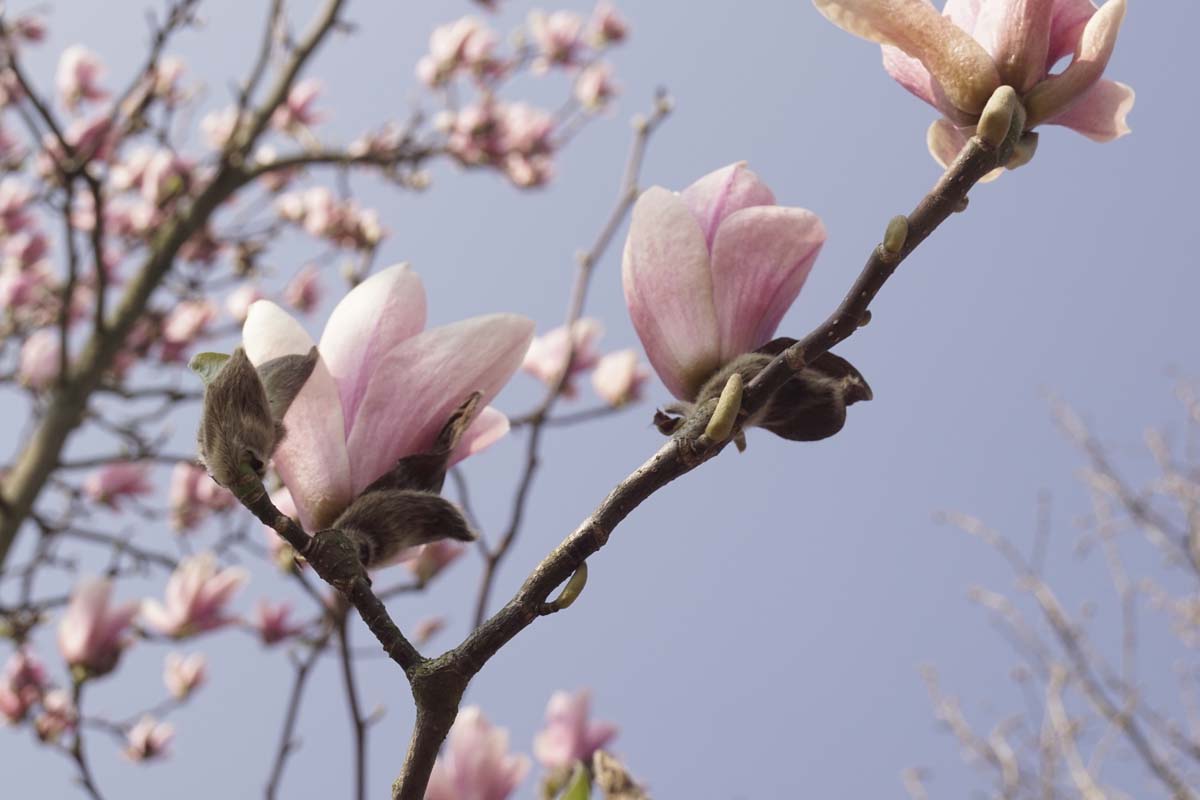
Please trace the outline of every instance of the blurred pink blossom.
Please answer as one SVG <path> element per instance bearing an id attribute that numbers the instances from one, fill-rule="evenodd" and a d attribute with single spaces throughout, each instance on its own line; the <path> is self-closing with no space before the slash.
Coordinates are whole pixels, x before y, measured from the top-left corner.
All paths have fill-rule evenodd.
<path id="1" fill-rule="evenodd" d="M 570 356 L 569 374 L 562 388 L 562 395 L 573 398 L 578 392 L 570 378 L 593 368 L 598 362 L 600 356 L 595 344 L 603 333 L 603 325 L 595 319 L 585 318 L 574 321 L 569 337 L 566 326 L 561 326 L 533 339 L 521 365 L 524 371 L 535 376 L 548 386 L 555 386 L 568 368 L 567 360 Z"/>
<path id="2" fill-rule="evenodd" d="M 32 218 L 29 212 L 29 205 L 33 198 L 33 192 L 26 184 L 15 178 L 7 177 L 0 181 L 0 233 L 11 235 L 16 233 L 31 223 Z"/>
<path id="3" fill-rule="evenodd" d="M 59 377 L 61 344 L 59 331 L 51 328 L 42 328 L 30 335 L 21 348 L 18 372 L 18 379 L 23 385 L 38 391 L 47 389 Z"/>
<path id="4" fill-rule="evenodd" d="M 598 111 L 606 107 L 618 91 L 617 85 L 613 82 L 611 66 L 605 62 L 596 62 L 582 70 L 576 79 L 574 87 L 574 96 L 583 108 L 590 111 Z"/>
<path id="5" fill-rule="evenodd" d="M 164 682 L 171 695 L 178 699 L 186 698 L 206 681 L 206 659 L 202 653 L 196 653 L 186 656 L 173 652 L 166 655 L 164 666 Z"/>
<path id="6" fill-rule="evenodd" d="M 673 395 L 690 401 L 706 380 L 728 361 L 765 345 L 803 286 L 827 235 L 820 218 L 808 210 L 778 206 L 770 189 L 740 162 L 707 174 L 679 194 L 654 186 L 642 194 L 635 205 L 623 259 L 622 276 L 627 307 L 651 364 Z"/>
<path id="7" fill-rule="evenodd" d="M 611 723 L 589 721 L 590 694 L 586 689 L 574 693 L 559 691 L 552 694 L 546 710 L 545 727 L 535 736 L 533 747 L 534 756 L 547 769 L 571 769 L 577 761 L 590 764 L 593 753 L 607 744 L 617 734 L 617 727 Z"/>
<path id="8" fill-rule="evenodd" d="M 30 708 L 40 702 L 48 686 L 44 668 L 26 647 L 19 647 L 6 664 L 4 671 L 0 678 L 0 715 L 10 724 L 19 722 L 24 719 Z"/>
<path id="9" fill-rule="evenodd" d="M 140 185 L 142 196 L 146 203 L 156 207 L 163 207 L 171 200 L 176 199 L 186 192 L 192 180 L 193 164 L 167 148 L 161 148 L 153 153 L 146 162 Z"/>
<path id="10" fill-rule="evenodd" d="M 258 300 L 262 299 L 266 296 L 257 285 L 247 283 L 241 285 L 227 296 L 225 303 L 225 309 L 232 318 L 239 323 L 244 323 L 251 305 Z"/>
<path id="11" fill-rule="evenodd" d="M 110 580 L 89 578 L 80 582 L 73 591 L 69 605 L 58 626 L 58 645 L 63 658 L 70 667 L 82 670 L 90 677 L 100 676 L 112 671 L 119 659 L 121 653 L 132 641 L 125 635 L 140 606 L 135 602 L 128 602 L 110 609 L 111 586 Z"/>
<path id="12" fill-rule="evenodd" d="M 82 487 L 84 495 L 93 501 L 114 509 L 119 507 L 120 502 L 123 498 L 147 495 L 155 489 L 149 479 L 149 466 L 143 463 L 118 461 L 106 464 L 92 471 L 85 480 Z"/>
<path id="13" fill-rule="evenodd" d="M 543 72 L 554 66 L 575 66 L 581 44 L 584 25 L 583 19 L 575 12 L 560 10 L 548 13 L 538 10 L 529 13 L 527 24 L 530 37 L 540 53 L 534 64 L 534 70 Z"/>
<path id="14" fill-rule="evenodd" d="M 641 364 L 637 350 L 628 349 L 607 354 L 599 360 L 592 374 L 592 385 L 597 394 L 611 406 L 619 407 L 639 399 L 643 385 L 649 376 L 648 370 Z"/>
<path id="15" fill-rule="evenodd" d="M 273 604 L 264 598 L 257 605 L 257 613 L 255 627 L 263 643 L 270 646 L 294 636 L 301 631 L 302 627 L 294 624 L 289 620 L 292 610 L 291 604 L 284 602 Z"/>
<path id="16" fill-rule="evenodd" d="M 601 0 L 596 6 L 588 25 L 588 38 L 594 47 L 600 48 L 623 41 L 628 36 L 629 28 L 627 21 L 619 14 L 613 5 L 605 0 Z"/>
<path id="17" fill-rule="evenodd" d="M 403 562 L 421 584 L 429 581 L 461 556 L 465 550 L 464 545 L 459 542 L 443 539 L 415 548 L 413 554 Z"/>
<path id="18" fill-rule="evenodd" d="M 451 155 L 466 165 L 492 165 L 502 170 L 515 185 L 523 187 L 543 186 L 553 175 L 552 155 L 555 147 L 551 139 L 554 129 L 554 118 L 550 113 L 524 103 L 502 104 L 486 100 L 479 104 L 469 106 L 458 112 L 448 112 L 439 119 L 439 124 L 447 134 L 447 148 Z"/>
<path id="19" fill-rule="evenodd" d="M 162 634 L 176 638 L 182 638 L 219 628 L 233 622 L 234 618 L 225 613 L 225 607 L 248 578 L 247 572 L 239 567 L 218 568 L 215 558 L 210 552 L 183 559 L 167 581 L 165 605 L 155 600 L 145 600 L 142 605 L 142 616 L 148 624 Z"/>
<path id="20" fill-rule="evenodd" d="M 445 618 L 440 616 L 431 616 L 420 620 L 412 626 L 412 636 L 414 643 L 418 646 L 424 645 L 445 628 L 446 622 Z"/>
<path id="21" fill-rule="evenodd" d="M 438 87 L 446 84 L 462 71 L 480 79 L 495 78 L 504 72 L 505 64 L 494 54 L 499 40 L 494 32 L 475 17 L 468 16 L 435 28 L 430 37 L 429 53 L 418 61 L 416 72 L 420 80 L 431 87 Z"/>
<path id="22" fill-rule="evenodd" d="M 44 741 L 55 741 L 65 732 L 74 728 L 78 722 L 78 713 L 69 693 L 61 689 L 56 689 L 46 693 L 42 701 L 42 711 L 35 720 L 34 727 L 39 738 Z"/>
<path id="23" fill-rule="evenodd" d="M 152 78 L 151 91 L 154 96 L 168 108 L 174 108 L 186 97 L 180 85 L 181 80 L 187 66 L 182 59 L 172 56 L 167 56 L 160 59 L 155 67 Z"/>
<path id="24" fill-rule="evenodd" d="M 13 36 L 32 43 L 37 43 L 43 41 L 47 32 L 45 20 L 36 14 L 28 13 L 14 19 L 10 24 L 10 30 Z"/>
<path id="25" fill-rule="evenodd" d="M 105 71 L 97 56 L 91 51 L 80 45 L 72 45 L 64 50 L 60 57 L 56 74 L 56 86 L 63 104 L 73 112 L 81 102 L 100 100 L 108 97 L 108 92 L 99 86 L 99 82 Z"/>
<path id="26" fill-rule="evenodd" d="M 323 120 L 325 116 L 312 108 L 321 91 L 323 86 L 320 81 L 312 78 L 299 81 L 291 88 L 285 101 L 274 112 L 271 123 L 274 128 L 285 133 L 294 134 L 303 129 L 309 128 Z"/>
<path id="27" fill-rule="evenodd" d="M 310 313 L 315 310 L 320 301 L 321 291 L 319 272 L 315 265 L 309 264 L 299 271 L 284 289 L 283 298 L 286 303 L 295 309 L 303 313 Z"/>
<path id="28" fill-rule="evenodd" d="M 318 530 L 329 526 L 359 492 L 392 467 L 398 459 L 428 446 L 450 412 L 475 391 L 482 392 L 484 405 L 492 399 L 519 365 L 533 329 L 530 320 L 511 314 L 493 314 L 424 331 L 426 303 L 421 279 L 404 264 L 377 272 L 354 288 L 332 311 L 319 344 L 320 361 L 284 419 L 289 432 L 274 456 L 275 467 L 290 491 L 305 529 Z M 243 345 L 255 365 L 283 355 L 308 353 L 314 342 L 300 324 L 280 307 L 267 301 L 255 302 L 243 330 Z M 508 430 L 507 418 L 486 407 L 469 429 L 456 455 L 460 459 L 494 442 Z"/>
<path id="29" fill-rule="evenodd" d="M 162 333 L 162 361 L 171 362 L 184 360 L 187 351 L 198 337 L 204 333 L 208 325 L 217 315 L 218 311 L 214 303 L 205 298 L 182 301 L 169 312 L 163 322 Z"/>
<path id="30" fill-rule="evenodd" d="M 205 469 L 192 462 L 178 462 L 173 469 L 168 496 L 172 527 L 183 532 L 199 524 L 209 513 L 228 510 L 238 503 L 232 493 L 214 482 Z"/>
<path id="31" fill-rule="evenodd" d="M 445 749 L 435 763 L 426 791 L 425 800 L 505 800 L 525 778 L 531 766 L 528 757 L 522 754 L 510 755 L 508 751 L 509 739 L 507 731 L 492 726 L 478 707 L 468 706 L 460 710 L 447 738 Z"/>
<path id="32" fill-rule="evenodd" d="M 207 144 L 212 150 L 222 150 L 238 128 L 239 120 L 238 109 L 234 106 L 230 106 L 225 108 L 209 112 L 200 120 L 200 128 Z"/>
<path id="33" fill-rule="evenodd" d="M 129 731 L 127 737 L 127 745 L 124 751 L 126 757 L 135 762 L 141 762 L 165 756 L 169 745 L 174 735 L 174 729 L 171 724 L 159 721 L 146 714 Z"/>
<path id="34" fill-rule="evenodd" d="M 327 187 L 313 187 L 302 192 L 292 192 L 280 195 L 276 201 L 276 211 L 282 220 L 303 226 L 311 236 L 327 239 L 340 247 L 364 250 L 373 249 L 383 239 L 384 231 L 374 210 L 361 208 L 352 200 L 338 200 Z"/>

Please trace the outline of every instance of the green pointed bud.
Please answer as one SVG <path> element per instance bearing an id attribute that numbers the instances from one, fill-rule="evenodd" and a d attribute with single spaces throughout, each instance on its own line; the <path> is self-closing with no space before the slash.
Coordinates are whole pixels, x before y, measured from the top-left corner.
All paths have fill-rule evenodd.
<path id="1" fill-rule="evenodd" d="M 983 141 L 993 147 L 999 147 L 1008 136 L 1012 125 L 1015 111 L 1020 104 L 1016 91 L 1011 86 L 1003 85 L 994 91 L 983 110 L 976 129 L 976 135 Z M 1022 122 L 1024 116 L 1022 111 Z"/>
<path id="2" fill-rule="evenodd" d="M 578 598 L 586 585 L 588 577 L 588 568 L 585 560 L 575 571 L 565 585 L 561 593 L 550 605 L 556 611 L 563 610 L 571 606 Z"/>
<path id="3" fill-rule="evenodd" d="M 590 800 L 591 794 L 591 781 L 589 772 L 582 763 L 578 763 L 575 768 L 565 792 L 560 796 L 559 800 Z"/>
<path id="4" fill-rule="evenodd" d="M 741 408 L 744 386 L 742 375 L 738 372 L 733 372 L 728 378 L 721 392 L 716 407 L 705 429 L 705 435 L 716 442 L 726 441 L 731 435 Z"/>
<path id="5" fill-rule="evenodd" d="M 198 375 L 207 387 L 212 381 L 231 356 L 227 354 L 212 352 L 203 352 L 195 355 L 188 364 L 189 368 Z"/>
<path id="6" fill-rule="evenodd" d="M 898 255 L 906 244 L 909 228 L 909 224 L 906 216 L 899 215 L 889 220 L 882 243 L 885 251 L 891 255 Z"/>

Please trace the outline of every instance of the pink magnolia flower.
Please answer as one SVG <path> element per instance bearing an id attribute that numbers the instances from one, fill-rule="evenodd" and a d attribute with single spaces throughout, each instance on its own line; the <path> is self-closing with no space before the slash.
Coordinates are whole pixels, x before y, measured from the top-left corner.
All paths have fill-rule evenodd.
<path id="1" fill-rule="evenodd" d="M 122 498 L 145 495 L 153 491 L 153 486 L 149 479 L 149 466 L 143 463 L 129 462 L 111 462 L 91 472 L 83 483 L 83 492 L 90 499 L 111 508 L 117 508 Z"/>
<path id="2" fill-rule="evenodd" d="M 605 0 L 601 0 L 594 9 L 589 25 L 589 33 L 588 37 L 594 47 L 603 47 L 623 41 L 628 36 L 629 26 L 625 19 L 620 16 L 613 5 Z"/>
<path id="3" fill-rule="evenodd" d="M 213 481 L 205 469 L 192 462 L 179 462 L 173 467 L 168 497 L 172 525 L 176 530 L 185 531 L 195 527 L 211 512 L 225 511 L 236 505 L 236 499 L 231 492 Z"/>
<path id="4" fill-rule="evenodd" d="M 287 304 L 304 313 L 310 313 L 315 309 L 320 301 L 321 291 L 319 272 L 315 265 L 309 264 L 299 271 L 284 289 L 283 298 Z"/>
<path id="5" fill-rule="evenodd" d="M 295 84 L 291 89 L 285 101 L 275 110 L 270 123 L 279 131 L 294 134 L 302 129 L 311 127 L 324 119 L 324 115 L 312 108 L 322 89 L 321 81 L 314 79 L 305 79 Z"/>
<path id="6" fill-rule="evenodd" d="M 805 209 L 777 206 L 771 190 L 740 162 L 708 174 L 678 194 L 659 187 L 649 189 L 637 200 L 624 252 L 622 272 L 625 297 L 635 327 L 657 374 L 676 397 L 688 401 L 722 365 L 767 343 L 801 289 L 827 236 L 818 216 Z"/>
<path id="7" fill-rule="evenodd" d="M 9 238 L 3 242 L 3 255 L 6 262 L 12 262 L 22 269 L 32 266 L 45 256 L 49 248 L 47 239 L 42 232 L 25 230 Z"/>
<path id="8" fill-rule="evenodd" d="M 429 581 L 461 556 L 465 550 L 464 545 L 459 542 L 443 539 L 416 548 L 412 556 L 405 560 L 405 564 L 419 582 L 424 583 Z"/>
<path id="9" fill-rule="evenodd" d="M 211 552 L 184 559 L 167 581 L 165 605 L 155 600 L 144 600 L 141 610 L 146 623 L 162 634 L 176 638 L 182 638 L 218 628 L 233 622 L 234 618 L 225 614 L 225 607 L 248 578 L 246 571 L 238 566 L 219 569 Z"/>
<path id="10" fill-rule="evenodd" d="M 265 599 L 258 602 L 257 609 L 257 616 L 255 627 L 263 643 L 269 646 L 288 639 L 301 631 L 303 627 L 290 623 L 291 605 L 285 602 L 274 604 Z"/>
<path id="11" fill-rule="evenodd" d="M 465 165 L 492 165 L 503 171 L 515 185 L 528 188 L 545 184 L 553 175 L 552 155 L 554 150 L 552 135 L 554 131 L 554 117 L 550 113 L 523 103 L 505 104 L 487 100 L 481 103 L 469 106 L 456 113 L 451 111 L 438 119 L 440 127 L 447 132 L 447 150 Z"/>
<path id="12" fill-rule="evenodd" d="M 202 335 L 218 313 L 216 306 L 206 298 L 182 301 L 171 310 L 163 321 L 162 334 L 162 361 L 173 362 L 183 360 L 187 351 L 198 337 Z"/>
<path id="13" fill-rule="evenodd" d="M 574 12 L 563 10 L 548 13 L 538 10 L 530 12 L 527 23 L 530 36 L 539 51 L 539 56 L 534 65 L 535 70 L 544 72 L 552 66 L 571 66 L 575 64 L 581 44 L 584 25 L 583 19 Z"/>
<path id="14" fill-rule="evenodd" d="M 636 400 L 640 397 L 643 385 L 650 375 L 641 363 L 637 351 L 630 349 L 606 354 L 597 364 L 592 374 L 592 385 L 597 394 L 611 406 L 620 407 Z"/>
<path id="15" fill-rule="evenodd" d="M 30 708 L 40 702 L 48 686 L 45 671 L 39 661 L 25 648 L 21 647 L 10 658 L 0 679 L 0 715 L 9 723 L 17 723 L 24 719 Z"/>
<path id="16" fill-rule="evenodd" d="M 158 98 L 167 108 L 174 108 L 185 99 L 185 93 L 180 87 L 181 80 L 186 69 L 186 64 L 182 59 L 172 56 L 168 56 L 159 60 L 154 70 L 150 90 L 154 97 Z"/>
<path id="17" fill-rule="evenodd" d="M 171 724 L 159 721 L 146 714 L 127 733 L 127 746 L 123 752 L 131 761 L 138 762 L 150 760 L 167 755 L 168 747 L 174 736 L 174 729 Z"/>
<path id="18" fill-rule="evenodd" d="M 49 388 L 59 376 L 61 344 L 59 331 L 51 328 L 43 328 L 34 332 L 22 345 L 18 371 L 18 380 L 24 385 L 32 389 L 40 391 Z"/>
<path id="19" fill-rule="evenodd" d="M 561 326 L 533 339 L 522 363 L 522 369 L 536 377 L 549 386 L 555 386 L 568 369 L 567 358 L 571 356 L 568 377 L 562 392 L 567 397 L 575 397 L 576 391 L 570 377 L 593 368 L 599 361 L 599 353 L 595 348 L 596 340 L 603 334 L 603 325 L 595 319 L 585 318 L 574 322 L 569 336 L 565 326 Z"/>
<path id="20" fill-rule="evenodd" d="M 39 738 L 43 741 L 55 741 L 65 732 L 74 728 L 78 721 L 78 714 L 71 697 L 67 690 L 57 689 L 46 693 L 42 701 L 42 711 L 35 720 L 34 727 Z"/>
<path id="21" fill-rule="evenodd" d="M 154 152 L 146 162 L 140 185 L 142 196 L 146 203 L 160 208 L 185 193 L 192 179 L 193 164 L 167 148 L 163 148 Z"/>
<path id="22" fill-rule="evenodd" d="M 578 760 L 590 765 L 592 754 L 607 744 L 617 734 L 617 727 L 613 723 L 589 722 L 590 693 L 585 689 L 573 694 L 565 691 L 558 691 L 552 695 L 547 707 L 544 728 L 535 737 L 533 747 L 534 756 L 547 769 L 570 769 Z"/>
<path id="23" fill-rule="evenodd" d="M 338 200 L 327 187 L 314 187 L 301 192 L 294 192 L 282 195 L 276 200 L 276 210 L 282 220 L 303 226 L 311 236 L 328 239 L 338 246 L 366 250 L 373 249 L 385 235 L 374 210 L 361 208 L 352 200 Z"/>
<path id="24" fill-rule="evenodd" d="M 582 107 L 589 111 L 598 111 L 606 107 L 611 100 L 616 96 L 618 89 L 612 78 L 612 66 L 605 62 L 597 62 L 584 69 L 577 78 L 574 87 L 574 94 L 576 99 Z"/>
<path id="25" fill-rule="evenodd" d="M 244 323 L 248 315 L 250 306 L 255 302 L 266 297 L 259 287 L 253 284 L 242 284 L 226 298 L 225 309 L 232 318 L 239 323 Z"/>
<path id="26" fill-rule="evenodd" d="M 187 697 L 204 683 L 206 679 L 206 660 L 204 654 L 196 653 L 186 656 L 173 652 L 166 656 L 164 666 L 164 682 L 171 695 L 179 700 Z"/>
<path id="27" fill-rule="evenodd" d="M 240 121 L 238 111 L 234 105 L 222 109 L 210 112 L 203 117 L 200 122 L 200 128 L 207 144 L 214 150 L 222 150 L 236 131 Z"/>
<path id="28" fill-rule="evenodd" d="M 60 57 L 56 75 L 56 87 L 65 106 L 74 111 L 82 101 L 100 100 L 108 97 L 108 92 L 99 86 L 99 81 L 104 73 L 104 69 L 96 55 L 82 45 L 73 45 L 64 50 Z"/>
<path id="29" fill-rule="evenodd" d="M 393 466 L 398 459 L 428 446 L 451 412 L 474 391 L 482 392 L 484 404 L 491 401 L 517 368 L 531 338 L 533 322 L 513 314 L 493 314 L 423 331 L 426 311 L 424 291 L 419 277 L 403 264 L 376 273 L 353 289 L 333 310 L 320 341 L 318 365 L 283 419 L 289 432 L 275 454 L 275 467 L 295 502 L 302 524 L 311 531 L 328 527 L 363 489 Z M 308 353 L 314 342 L 296 320 L 272 302 L 255 302 L 243 330 L 243 345 L 255 365 L 283 355 Z M 492 409 L 485 409 L 467 432 L 455 458 L 471 455 L 499 438 L 509 429 L 506 417 Z"/>
<path id="30" fill-rule="evenodd" d="M 33 192 L 29 187 L 18 179 L 7 177 L 0 181 L 0 232 L 10 235 L 17 233 L 31 223 L 30 204 L 33 199 Z"/>
<path id="31" fill-rule="evenodd" d="M 1126 9 L 1126 0 L 1108 0 L 1100 9 L 1090 0 L 948 0 L 940 16 L 927 0 L 813 0 L 821 12 L 847 31 L 882 44 L 884 68 L 905 88 L 944 114 L 929 130 L 928 141 L 931 152 L 945 166 L 969 138 L 982 107 L 997 85 L 1010 85 L 1019 93 L 1028 112 L 1027 131 L 1043 123 L 1066 126 L 1098 142 L 1110 141 L 1130 132 L 1125 118 L 1135 102 L 1132 88 L 1101 77 L 1111 56 Z M 1049 71 L 1068 54 L 1073 59 L 1060 73 Z"/>
<path id="32" fill-rule="evenodd" d="M 508 734 L 506 730 L 494 727 L 483 715 L 478 707 L 470 706 L 460 710 L 447 738 L 446 750 L 435 763 L 426 791 L 425 800 L 505 800 L 525 778 L 531 766 L 527 756 L 508 754 Z"/>
<path id="33" fill-rule="evenodd" d="M 125 634 L 131 622 L 138 612 L 138 603 L 129 602 L 110 609 L 111 583 L 104 579 L 85 579 L 76 587 L 67 610 L 58 626 L 58 643 L 61 654 L 68 665 L 93 677 L 107 674 L 117 665 L 121 652 L 132 642 Z"/>
<path id="34" fill-rule="evenodd" d="M 418 61 L 416 72 L 421 81 L 431 87 L 444 86 L 460 72 L 468 72 L 479 78 L 494 78 L 503 73 L 504 65 L 495 52 L 499 42 L 498 36 L 480 20 L 471 16 L 465 16 L 453 22 L 436 27 L 430 36 L 429 53 Z"/>

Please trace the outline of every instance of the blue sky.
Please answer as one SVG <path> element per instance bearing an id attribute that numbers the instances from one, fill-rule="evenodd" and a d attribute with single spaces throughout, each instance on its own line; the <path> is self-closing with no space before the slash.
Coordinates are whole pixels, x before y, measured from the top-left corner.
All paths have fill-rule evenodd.
<path id="1" fill-rule="evenodd" d="M 754 431 L 746 454 L 729 452 L 645 502 L 592 561 L 588 589 L 571 611 L 538 622 L 502 651 L 471 686 L 468 696 L 526 752 L 553 689 L 592 687 L 596 714 L 622 726 L 615 748 L 659 798 L 903 797 L 899 774 L 909 766 L 929 767 L 933 797 L 964 797 L 979 784 L 935 722 L 917 670 L 935 663 L 970 715 L 988 723 L 1020 707 L 1008 676 L 1013 654 L 965 597 L 975 583 L 1010 590 L 1013 580 L 985 547 L 933 521 L 946 508 L 976 514 L 1024 545 L 1031 541 L 1040 491 L 1053 497 L 1052 574 L 1071 608 L 1110 592 L 1101 564 L 1076 559 L 1074 520 L 1088 509 L 1075 475 L 1080 460 L 1051 424 L 1047 394 L 1061 395 L 1140 470 L 1148 467 L 1138 445 L 1145 427 L 1181 421 L 1172 396 L 1176 376 L 1195 375 L 1200 234 L 1196 221 L 1194 35 L 1200 14 L 1193 3 L 1133 3 L 1107 74 L 1138 90 L 1130 137 L 1101 146 L 1063 129 L 1046 129 L 1033 164 L 973 193 L 969 212 L 954 217 L 907 261 L 874 305 L 874 322 L 840 349 L 870 380 L 876 400 L 853 408 L 844 433 L 823 443 L 794 445 Z M 628 115 L 648 107 L 654 87 L 667 86 L 678 109 L 651 144 L 642 182 L 678 189 L 718 166 L 745 159 L 786 204 L 820 213 L 831 237 L 780 333 L 802 335 L 835 306 L 892 216 L 910 210 L 939 174 L 923 143 L 933 111 L 893 84 L 880 67 L 877 48 L 833 29 L 805 0 L 738 3 L 658 2 L 626 5 L 634 36 L 614 57 L 623 94 L 616 112 L 586 129 L 559 159 L 559 177 L 547 190 L 521 194 L 496 177 L 436 164 L 431 189 L 417 196 L 362 180 L 355 187 L 391 231 L 381 263 L 410 260 L 427 284 L 431 325 L 502 309 L 527 314 L 544 330 L 561 321 L 577 250 L 589 243 L 609 212 L 629 139 Z M 177 718 L 175 753 L 165 765 L 131 766 L 99 739 L 93 749 L 98 780 L 112 797 L 254 795 L 265 781 L 291 673 L 284 655 L 232 632 L 195 642 L 210 657 L 211 682 Z M 548 436 L 528 523 L 501 573 L 496 599 L 511 595 L 529 569 L 661 442 L 648 417 L 668 393 L 654 380 L 644 403 L 629 412 Z M 349 4 L 359 30 L 326 46 L 311 71 L 326 81 L 330 138 L 348 137 L 386 118 L 403 118 L 420 92 L 411 72 L 433 25 L 473 10 L 465 1 Z M 303 746 L 284 785 L 286 797 L 338 797 L 349 793 L 349 729 L 332 658 L 320 665 L 301 719 Z M 144 38 L 144 0 L 62 1 L 50 16 L 51 42 L 31 54 L 32 73 L 47 87 L 60 48 L 85 41 L 121 76 L 133 69 Z M 233 78 L 244 70 L 260 21 L 260 5 L 208 0 L 205 30 L 181 37 L 177 51 L 208 84 L 212 107 L 224 105 Z M 403 756 L 411 714 L 407 687 L 390 662 L 364 661 L 366 706 L 387 708 L 371 738 L 372 796 L 383 796 Z M 424 596 L 391 605 L 402 626 L 436 611 L 452 622 L 437 644 L 448 646 L 465 634 L 481 565 L 466 557 Z M 516 435 L 466 466 L 485 535 L 498 535 L 515 485 L 522 441 Z M 69 795 L 67 761 L 0 730 L 6 785 L 15 797 Z M 157 700 L 163 646 L 142 643 L 96 692 L 97 709 L 121 717 Z M 606 349 L 637 345 L 621 297 L 618 246 L 598 266 L 587 312 L 606 323 Z M 541 396 L 532 378 L 517 376 L 498 404 L 517 414 Z M 1153 638 L 1146 643 L 1146 682 L 1163 686 L 1172 676 Z M 272 575 L 257 573 L 241 602 L 294 591 Z M 284 276 L 313 255 L 313 244 L 297 239 L 275 257 Z M 533 5 L 510 0 L 498 25 L 512 25 Z M 1112 616 L 1092 621 L 1103 642 L 1116 643 Z M 550 104 L 558 91 L 523 82 L 528 96 Z M 1115 779 L 1136 796 L 1140 778 L 1117 765 Z M 194 420 L 180 415 L 176 439 L 186 447 Z M 151 526 L 142 540 L 172 537 L 166 526 Z"/>

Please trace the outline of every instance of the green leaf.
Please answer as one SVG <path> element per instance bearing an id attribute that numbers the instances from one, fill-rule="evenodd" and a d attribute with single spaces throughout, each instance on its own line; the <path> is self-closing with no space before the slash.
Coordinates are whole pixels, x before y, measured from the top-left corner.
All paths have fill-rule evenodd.
<path id="1" fill-rule="evenodd" d="M 582 763 L 578 763 L 566 790 L 561 796 L 559 800 L 590 800 L 591 777 L 588 771 Z"/>
<path id="2" fill-rule="evenodd" d="M 206 386 L 211 383 L 230 357 L 228 354 L 212 352 L 203 352 L 194 356 L 189 363 L 189 368 L 199 376 Z"/>

